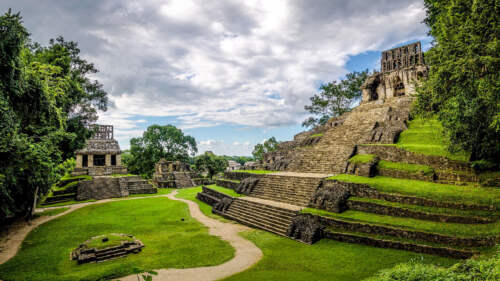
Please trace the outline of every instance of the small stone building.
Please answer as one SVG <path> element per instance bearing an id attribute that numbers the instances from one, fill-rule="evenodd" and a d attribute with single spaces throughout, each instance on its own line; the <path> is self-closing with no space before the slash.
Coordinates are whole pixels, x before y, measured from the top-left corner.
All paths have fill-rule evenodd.
<path id="1" fill-rule="evenodd" d="M 163 188 L 181 188 L 192 187 L 204 184 L 203 179 L 195 172 L 191 171 L 189 164 L 178 161 L 169 161 L 162 159 L 157 163 L 155 165 L 155 172 L 153 176 L 153 180 L 158 187 Z"/>
<path id="2" fill-rule="evenodd" d="M 240 170 L 242 168 L 241 164 L 240 164 L 237 162 L 233 160 L 229 160 L 228 163 L 228 167 L 225 169 L 228 171 Z"/>
<path id="3" fill-rule="evenodd" d="M 367 102 L 379 100 L 382 102 L 390 98 L 408 95 L 413 95 L 415 92 L 415 83 L 420 79 L 427 76 L 429 67 L 425 64 L 424 55 L 422 51 L 420 42 L 416 42 L 382 52 L 381 63 L 381 72 L 377 72 L 370 76 L 365 82 L 362 87 L 362 102 Z"/>
<path id="4" fill-rule="evenodd" d="M 94 125 L 95 133 L 91 138 L 87 140 L 84 148 L 76 151 L 76 166 L 73 175 L 105 176 L 115 174 L 127 174 L 127 168 L 121 165 L 121 151 L 118 142 L 113 137 L 113 125 Z"/>

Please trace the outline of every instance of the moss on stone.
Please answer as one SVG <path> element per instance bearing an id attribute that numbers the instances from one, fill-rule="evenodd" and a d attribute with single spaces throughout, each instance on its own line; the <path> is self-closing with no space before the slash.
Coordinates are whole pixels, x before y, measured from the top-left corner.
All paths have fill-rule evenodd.
<path id="1" fill-rule="evenodd" d="M 373 161 L 375 159 L 376 155 L 372 154 L 357 154 L 349 159 L 349 162 L 354 164 L 358 164 L 369 163 Z"/>
<path id="2" fill-rule="evenodd" d="M 419 173 L 427 175 L 430 175 L 434 173 L 434 169 L 432 167 L 425 165 L 412 164 L 397 162 L 392 162 L 382 160 L 378 162 L 378 167 L 383 169 L 387 169 L 405 171 L 411 173 Z"/>

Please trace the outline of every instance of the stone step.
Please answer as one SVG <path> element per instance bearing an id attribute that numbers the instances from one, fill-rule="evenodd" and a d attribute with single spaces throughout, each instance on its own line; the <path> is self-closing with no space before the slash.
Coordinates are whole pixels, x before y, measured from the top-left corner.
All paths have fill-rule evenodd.
<path id="1" fill-rule="evenodd" d="M 268 212 L 273 215 L 281 217 L 287 219 L 295 216 L 296 215 L 296 211 L 280 209 L 276 208 L 266 208 L 272 206 L 266 205 L 263 208 L 260 203 L 259 205 L 256 204 L 252 204 L 242 203 L 246 201 L 247 200 L 238 200 L 242 202 L 238 204 L 238 207 L 243 207 L 251 210 Z"/>
<path id="2" fill-rule="evenodd" d="M 251 217 L 246 216 L 239 214 L 230 213 L 226 213 L 225 215 L 230 218 L 244 224 L 254 227 L 258 228 L 277 234 L 284 236 L 286 236 L 286 234 L 287 230 L 282 228 L 283 227 L 276 227 L 271 224 L 265 224 Z"/>
<path id="3" fill-rule="evenodd" d="M 477 251 L 466 249 L 461 249 L 453 248 L 443 245 L 432 245 L 415 242 L 409 242 L 392 239 L 389 237 L 378 237 L 374 235 L 362 234 L 334 229 L 327 229 L 325 232 L 325 238 L 343 242 L 367 245 L 370 246 L 384 248 L 389 248 L 410 251 L 418 253 L 431 254 L 445 257 L 449 257 L 459 259 L 467 259 L 477 254 Z"/>
<path id="4" fill-rule="evenodd" d="M 283 198 L 284 197 L 278 197 L 272 194 L 255 194 L 251 193 L 250 196 L 259 198 L 269 200 L 286 203 L 295 205 L 300 206 L 307 206 L 309 202 L 309 200 L 303 199 L 305 200 L 287 197 Z"/>
<path id="5" fill-rule="evenodd" d="M 125 250 L 121 250 L 121 251 L 106 255 L 98 256 L 96 254 L 96 262 L 103 261 L 119 257 L 127 255 L 127 252 Z"/>
<path id="6" fill-rule="evenodd" d="M 276 216 L 274 216 L 270 213 L 267 213 L 263 211 L 256 212 L 255 210 L 250 210 L 239 207 L 235 208 L 234 207 L 229 209 L 228 209 L 227 213 L 232 214 L 242 214 L 255 217 L 255 218 L 259 218 L 264 221 L 271 221 L 277 225 L 280 225 L 286 227 L 288 226 L 290 221 L 291 221 L 291 218 L 284 219 Z"/>
<path id="7" fill-rule="evenodd" d="M 274 218 L 264 217 L 258 216 L 253 213 L 250 213 L 240 212 L 236 210 L 232 210 L 234 211 L 228 211 L 227 213 L 228 215 L 249 221 L 251 221 L 255 224 L 259 226 L 263 226 L 273 228 L 284 232 L 288 229 L 289 225 L 289 224 L 282 222 L 275 221 Z"/>

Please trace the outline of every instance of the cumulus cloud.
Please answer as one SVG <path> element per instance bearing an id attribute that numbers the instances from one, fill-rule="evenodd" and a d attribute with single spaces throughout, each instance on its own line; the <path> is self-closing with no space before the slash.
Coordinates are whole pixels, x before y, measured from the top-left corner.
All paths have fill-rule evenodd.
<path id="1" fill-rule="evenodd" d="M 243 155 L 250 156 L 253 149 L 249 141 L 241 142 L 235 141 L 231 143 L 227 143 L 223 140 L 218 140 L 210 139 L 208 140 L 202 140 L 197 143 L 198 150 L 198 154 L 202 154 L 206 151 L 211 151 L 217 155 Z"/>
<path id="2" fill-rule="evenodd" d="M 84 56 L 95 64 L 101 71 L 96 76 L 109 92 L 112 104 L 107 112 L 100 115 L 100 122 L 114 124 L 123 138 L 135 135 L 138 122 L 131 119 L 135 115 L 177 118 L 179 126 L 184 129 L 215 126 L 224 124 L 269 128 L 299 123 L 304 117 L 304 106 L 315 91 L 319 83 L 337 79 L 347 72 L 344 66 L 349 57 L 370 50 L 381 50 L 401 42 L 426 37 L 426 28 L 421 22 L 425 15 L 422 1 L 412 0 L 387 1 L 343 0 L 304 1 L 266 0 L 232 1 L 174 0 L 170 1 L 150 0 L 59 1 L 53 0 L 39 0 L 36 5 L 31 1 L 15 0 L 0 3 L 3 10 L 9 7 L 22 12 L 24 19 L 36 41 L 46 42 L 59 34 L 70 40 L 79 42 Z"/>

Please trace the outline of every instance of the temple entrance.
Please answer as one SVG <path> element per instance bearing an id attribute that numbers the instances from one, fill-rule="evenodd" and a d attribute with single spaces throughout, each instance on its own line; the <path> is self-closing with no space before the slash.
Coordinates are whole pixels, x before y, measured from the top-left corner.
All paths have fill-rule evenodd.
<path id="1" fill-rule="evenodd" d="M 105 166 L 105 155 L 94 155 L 93 158 L 93 165 L 96 166 Z"/>
<path id="2" fill-rule="evenodd" d="M 394 96 L 396 97 L 400 96 L 404 96 L 405 94 L 405 87 L 403 83 L 399 77 L 396 77 L 395 79 L 395 83 Z"/>
<path id="3" fill-rule="evenodd" d="M 82 167 L 88 167 L 88 155 L 82 155 Z"/>

